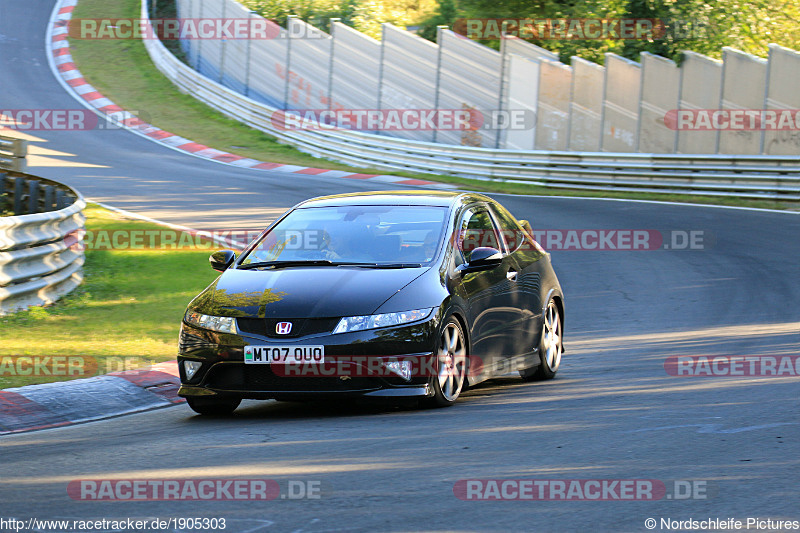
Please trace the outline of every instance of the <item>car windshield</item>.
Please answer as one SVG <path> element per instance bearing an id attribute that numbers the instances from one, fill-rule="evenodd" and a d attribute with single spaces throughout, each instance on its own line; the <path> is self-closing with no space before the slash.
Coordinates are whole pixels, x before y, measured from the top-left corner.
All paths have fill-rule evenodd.
<path id="1" fill-rule="evenodd" d="M 441 239 L 447 210 L 443 207 L 427 206 L 335 206 L 299 208 L 289 214 L 257 242 L 240 264 L 244 266 L 275 262 L 279 263 L 312 262 L 323 265 L 328 261 L 334 264 L 343 263 L 408 266 L 415 266 L 433 261 Z"/>

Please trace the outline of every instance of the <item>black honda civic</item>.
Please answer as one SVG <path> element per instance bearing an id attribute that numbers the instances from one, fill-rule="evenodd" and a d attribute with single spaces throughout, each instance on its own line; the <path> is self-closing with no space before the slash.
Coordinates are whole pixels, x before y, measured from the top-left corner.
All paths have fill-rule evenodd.
<path id="1" fill-rule="evenodd" d="M 211 267 L 223 273 L 190 303 L 182 321 L 179 346 L 180 394 L 198 414 L 225 414 L 233 411 L 243 399 L 301 400 L 336 397 L 357 397 L 397 401 L 413 399 L 432 406 L 451 406 L 465 389 L 487 379 L 517 371 L 525 380 L 550 379 L 557 373 L 563 351 L 564 299 L 548 255 L 533 238 L 529 222 L 516 219 L 495 200 L 475 193 L 390 191 L 326 196 L 302 202 L 282 215 L 239 254 L 225 249 L 210 255 Z"/>

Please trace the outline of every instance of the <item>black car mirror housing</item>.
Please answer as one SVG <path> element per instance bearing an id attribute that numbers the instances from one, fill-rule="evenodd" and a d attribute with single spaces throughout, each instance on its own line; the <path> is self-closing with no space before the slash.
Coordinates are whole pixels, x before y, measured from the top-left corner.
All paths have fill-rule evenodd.
<path id="1" fill-rule="evenodd" d="M 230 250 L 220 250 L 213 253 L 209 258 L 210 265 L 215 270 L 221 272 L 227 269 L 232 264 L 236 257 L 235 251 Z"/>
<path id="2" fill-rule="evenodd" d="M 471 253 L 469 262 L 458 267 L 458 270 L 463 273 L 474 272 L 478 271 L 489 270 L 501 264 L 503 257 L 502 253 L 497 249 L 490 247 L 476 247 Z"/>

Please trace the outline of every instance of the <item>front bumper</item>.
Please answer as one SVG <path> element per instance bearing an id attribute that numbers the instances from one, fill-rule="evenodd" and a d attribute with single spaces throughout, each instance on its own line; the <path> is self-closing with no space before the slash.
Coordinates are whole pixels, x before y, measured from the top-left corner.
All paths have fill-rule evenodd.
<path id="1" fill-rule="evenodd" d="M 327 396 L 381 398 L 425 397 L 433 395 L 429 370 L 438 328 L 438 316 L 416 324 L 338 334 L 326 334 L 280 339 L 247 333 L 233 335 L 206 330 L 182 323 L 178 361 L 181 381 L 178 395 L 184 397 L 226 396 L 250 399 L 305 399 L 322 398 Z M 371 360 L 369 369 L 356 363 L 348 363 L 348 371 L 343 374 L 320 374 L 314 372 L 297 375 L 288 375 L 279 368 L 277 374 L 270 364 L 244 364 L 244 349 L 246 345 L 271 345 L 324 345 L 326 361 L 339 358 L 358 361 Z M 384 358 L 419 360 L 418 369 L 408 380 L 388 371 L 374 373 L 374 360 Z M 186 378 L 183 360 L 201 361 L 202 366 L 190 380 Z"/>

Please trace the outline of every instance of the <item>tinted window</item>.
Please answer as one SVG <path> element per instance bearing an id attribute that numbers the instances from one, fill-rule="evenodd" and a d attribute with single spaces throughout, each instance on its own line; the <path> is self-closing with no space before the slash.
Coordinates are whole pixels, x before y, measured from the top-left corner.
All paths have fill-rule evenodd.
<path id="1" fill-rule="evenodd" d="M 518 249 L 525 241 L 525 232 L 511 214 L 504 208 L 497 204 L 492 204 L 492 210 L 498 223 L 501 237 L 505 243 L 509 253 Z"/>
<path id="2" fill-rule="evenodd" d="M 491 247 L 500 250 L 501 248 L 491 218 L 485 209 L 475 208 L 470 208 L 463 216 L 460 227 L 459 246 L 462 252 L 464 259 L 469 262 L 472 251 L 478 247 Z"/>
<path id="3" fill-rule="evenodd" d="M 447 208 L 427 206 L 340 206 L 334 207 L 300 208 L 290 213 L 265 235 L 245 258 L 243 264 L 266 261 L 297 261 L 322 259 L 341 262 L 396 263 L 400 262 L 425 263 L 432 261 L 440 243 Z"/>

